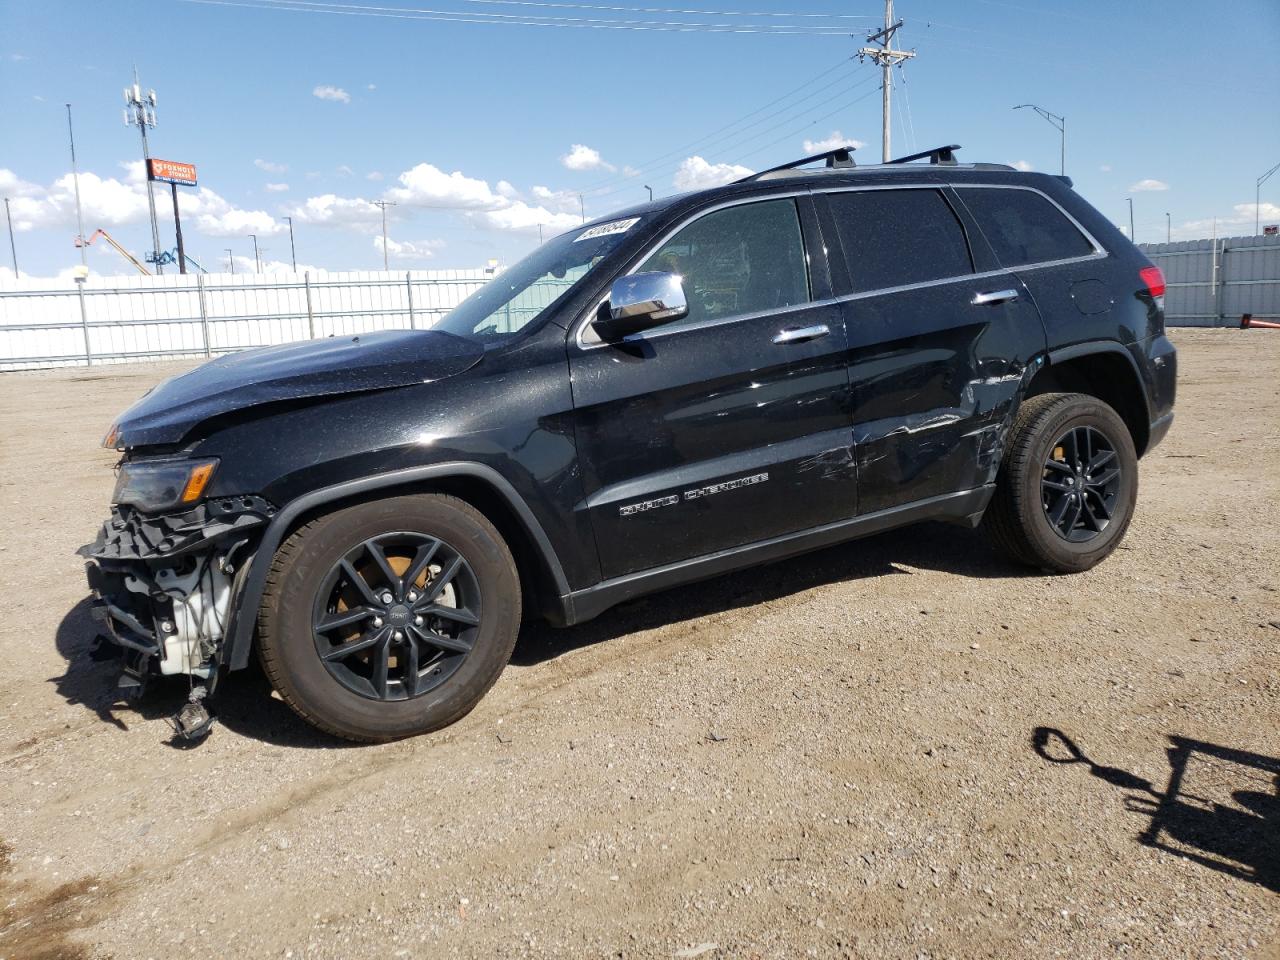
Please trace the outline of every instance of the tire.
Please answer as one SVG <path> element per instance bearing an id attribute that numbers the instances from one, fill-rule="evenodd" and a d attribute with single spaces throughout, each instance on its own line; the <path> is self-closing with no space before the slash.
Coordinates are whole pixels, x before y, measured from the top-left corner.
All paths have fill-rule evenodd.
<path id="1" fill-rule="evenodd" d="M 313 726 L 352 741 L 381 742 L 426 733 L 451 724 L 469 712 L 497 680 L 508 661 L 516 641 L 522 610 L 519 576 L 509 548 L 493 525 L 468 503 L 447 495 L 427 494 L 362 503 L 310 520 L 280 546 L 270 569 L 259 614 L 259 656 L 267 676 L 286 703 Z"/>
<path id="2" fill-rule="evenodd" d="M 981 525 L 995 547 L 1018 562 L 1053 573 L 1074 573 L 1090 569 L 1108 556 L 1119 544 L 1132 520 L 1138 487 L 1138 460 L 1129 429 L 1113 408 L 1093 396 L 1071 393 L 1051 393 L 1031 397 L 1021 404 L 1008 437 L 994 495 Z M 1077 448 L 1089 463 L 1101 463 L 1093 472 L 1075 470 Z M 1119 475 L 1102 485 L 1115 466 Z"/>

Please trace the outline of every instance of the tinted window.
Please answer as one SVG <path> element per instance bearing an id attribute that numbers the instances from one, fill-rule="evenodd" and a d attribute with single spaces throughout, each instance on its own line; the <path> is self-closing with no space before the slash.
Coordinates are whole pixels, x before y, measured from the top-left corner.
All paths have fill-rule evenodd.
<path id="1" fill-rule="evenodd" d="M 1038 193 L 1020 189 L 999 189 L 965 188 L 958 191 L 962 200 L 971 211 L 1002 265 L 1008 267 L 1088 255 L 1094 252 L 1091 244 L 1058 207 Z"/>
<path id="2" fill-rule="evenodd" d="M 689 305 L 688 321 L 696 322 L 777 309 L 810 301 L 810 295 L 804 248 L 795 204 L 790 198 L 735 206 L 708 214 L 679 231 L 644 262 L 637 270 L 677 273 L 682 276 Z"/>
<path id="3" fill-rule="evenodd" d="M 972 273 L 972 263 L 962 227 L 948 203 L 938 191 L 924 189 L 834 193 L 827 196 L 848 264 L 855 293 L 963 275 Z"/>

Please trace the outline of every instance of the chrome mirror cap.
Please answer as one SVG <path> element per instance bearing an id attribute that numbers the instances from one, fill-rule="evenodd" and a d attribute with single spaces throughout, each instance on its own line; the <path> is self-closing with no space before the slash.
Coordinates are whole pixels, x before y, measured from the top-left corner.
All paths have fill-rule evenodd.
<path id="1" fill-rule="evenodd" d="M 602 310 L 593 325 L 603 339 L 618 339 L 665 322 L 683 317 L 689 313 L 681 275 L 662 272 L 642 272 L 618 278 L 612 285 L 607 310 Z"/>

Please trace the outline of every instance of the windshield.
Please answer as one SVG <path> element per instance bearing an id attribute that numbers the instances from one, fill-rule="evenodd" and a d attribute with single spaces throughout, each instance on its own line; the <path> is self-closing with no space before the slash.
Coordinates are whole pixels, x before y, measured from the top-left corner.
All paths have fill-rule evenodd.
<path id="1" fill-rule="evenodd" d="M 433 329 L 490 343 L 506 340 L 531 324 L 559 297 L 595 269 L 598 264 L 619 245 L 625 235 L 641 218 L 631 217 L 569 232 L 549 241 L 513 266 L 502 272 L 448 313 Z"/>

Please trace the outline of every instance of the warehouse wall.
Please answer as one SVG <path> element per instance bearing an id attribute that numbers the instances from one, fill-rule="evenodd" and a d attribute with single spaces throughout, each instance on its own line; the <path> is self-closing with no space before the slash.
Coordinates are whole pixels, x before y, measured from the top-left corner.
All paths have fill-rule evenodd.
<path id="1" fill-rule="evenodd" d="M 1280 236 L 1245 236 L 1156 244 L 1138 245 L 1164 273 L 1168 286 L 1166 297 L 1166 323 L 1171 326 L 1239 326 L 1242 314 L 1249 313 L 1256 319 L 1280 321 Z"/>

